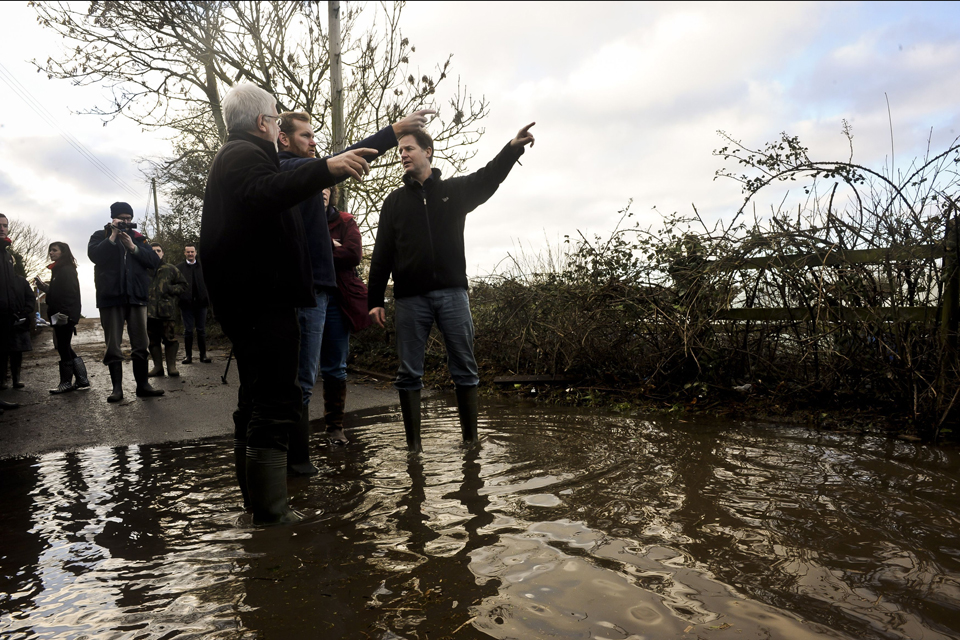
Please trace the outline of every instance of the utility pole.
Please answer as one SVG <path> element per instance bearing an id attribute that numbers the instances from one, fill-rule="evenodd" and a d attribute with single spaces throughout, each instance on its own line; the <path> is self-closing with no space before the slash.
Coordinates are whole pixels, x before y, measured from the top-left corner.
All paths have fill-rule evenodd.
<path id="1" fill-rule="evenodd" d="M 156 186 L 156 181 L 154 177 L 151 180 L 152 185 L 153 197 L 155 213 L 155 230 L 154 234 L 155 238 L 159 236 L 160 232 L 160 221 L 158 207 L 157 193 Z"/>
<path id="2" fill-rule="evenodd" d="M 340 2 L 336 0 L 328 0 L 329 33 L 329 53 L 331 84 L 331 106 L 333 146 L 330 153 L 335 154 L 345 150 L 345 137 L 343 121 L 343 88 L 341 70 Z M 346 210 L 346 194 L 344 189 L 339 189 L 339 197 L 336 205 L 339 210 Z"/>

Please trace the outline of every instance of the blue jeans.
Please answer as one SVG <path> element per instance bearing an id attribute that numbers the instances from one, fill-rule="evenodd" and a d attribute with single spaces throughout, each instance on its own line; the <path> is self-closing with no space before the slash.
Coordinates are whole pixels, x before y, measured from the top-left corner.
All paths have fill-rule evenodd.
<path id="1" fill-rule="evenodd" d="M 184 328 L 184 337 L 186 342 L 188 338 L 192 338 L 195 328 L 198 338 L 205 338 L 205 329 L 208 306 L 196 307 L 192 306 L 181 307 L 181 312 Z"/>
<path id="2" fill-rule="evenodd" d="M 349 344 L 351 328 L 335 298 L 331 296 L 327 306 L 320 358 L 320 372 L 323 380 L 346 380 L 347 375 L 346 366 L 349 353 Z"/>
<path id="3" fill-rule="evenodd" d="M 302 398 L 304 406 L 308 405 L 312 394 L 312 390 L 316 382 L 329 295 L 326 291 L 316 293 L 317 307 L 298 308 L 297 312 L 300 326 L 300 343 L 298 379 L 302 392 Z"/>
<path id="4" fill-rule="evenodd" d="M 400 364 L 394 387 L 399 390 L 417 390 L 422 388 L 425 347 L 432 327 L 435 321 L 443 337 L 447 353 L 448 368 L 456 386 L 477 386 L 479 382 L 478 370 L 473 351 L 474 329 L 467 290 L 458 288 L 451 288 L 428 292 L 423 295 L 399 298 L 395 302 L 396 318 L 397 348 Z"/>

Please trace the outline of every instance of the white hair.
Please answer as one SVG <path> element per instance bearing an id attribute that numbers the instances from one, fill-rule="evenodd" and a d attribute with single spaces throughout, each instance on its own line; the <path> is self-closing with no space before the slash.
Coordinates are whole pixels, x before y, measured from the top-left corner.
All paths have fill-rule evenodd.
<path id="1" fill-rule="evenodd" d="M 228 134 L 243 131 L 256 131 L 258 117 L 262 114 L 269 114 L 276 105 L 276 100 L 270 93 L 251 83 L 245 82 L 232 87 L 224 97 L 221 103 L 222 111 Z"/>

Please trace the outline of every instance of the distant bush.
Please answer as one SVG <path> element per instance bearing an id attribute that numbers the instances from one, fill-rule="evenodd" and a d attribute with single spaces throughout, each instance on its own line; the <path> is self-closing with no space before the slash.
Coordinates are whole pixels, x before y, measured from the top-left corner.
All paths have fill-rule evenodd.
<path id="1" fill-rule="evenodd" d="M 895 413 L 934 437 L 955 421 L 960 384 L 956 353 L 958 281 L 956 274 L 956 237 L 958 144 L 917 162 L 898 178 L 851 162 L 813 162 L 797 139 L 786 135 L 756 151 L 721 133 L 728 145 L 715 154 L 740 166 L 739 175 L 722 169 L 717 174 L 743 183 L 745 204 L 729 221 L 708 226 L 694 209 L 692 216 L 665 215 L 657 228 L 642 229 L 633 223 L 629 206 L 623 210 L 620 225 L 606 238 L 581 236 L 540 254 L 512 256 L 494 275 L 472 284 L 471 300 L 477 332 L 476 351 L 484 371 L 502 374 L 560 374 L 649 397 L 687 401 L 746 384 L 789 402 L 864 405 Z M 799 181 L 804 195 L 799 201 L 784 199 L 766 215 L 746 212 L 760 194 L 785 181 Z M 744 309 L 776 309 L 773 320 L 759 321 Z M 433 366 L 443 369 L 442 344 L 431 344 Z"/>

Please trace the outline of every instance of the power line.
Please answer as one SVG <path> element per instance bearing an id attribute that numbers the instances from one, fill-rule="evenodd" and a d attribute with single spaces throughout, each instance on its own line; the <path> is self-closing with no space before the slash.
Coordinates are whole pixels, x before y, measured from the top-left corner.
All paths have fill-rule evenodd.
<path id="1" fill-rule="evenodd" d="M 139 196 L 140 194 L 115 173 L 81 142 L 61 126 L 56 119 L 16 78 L 4 65 L 0 62 L 0 77 L 8 86 L 15 93 L 40 117 L 54 126 L 60 134 L 72 147 L 106 176 L 132 196 Z"/>

